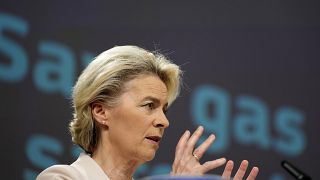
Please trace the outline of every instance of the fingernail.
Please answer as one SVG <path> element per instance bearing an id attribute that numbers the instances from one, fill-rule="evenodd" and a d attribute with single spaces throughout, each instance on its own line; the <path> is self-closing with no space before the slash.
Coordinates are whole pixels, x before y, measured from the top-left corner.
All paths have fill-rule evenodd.
<path id="1" fill-rule="evenodd" d="M 226 158 L 220 158 L 219 160 L 223 162 L 224 164 L 226 162 Z"/>
<path id="2" fill-rule="evenodd" d="M 248 165 L 250 163 L 246 160 L 243 160 L 241 164 Z"/>
<path id="3" fill-rule="evenodd" d="M 198 130 L 203 129 L 203 126 L 200 126 L 199 125 Z"/>
<path id="4" fill-rule="evenodd" d="M 228 163 L 233 165 L 234 162 L 232 160 L 228 160 Z"/>

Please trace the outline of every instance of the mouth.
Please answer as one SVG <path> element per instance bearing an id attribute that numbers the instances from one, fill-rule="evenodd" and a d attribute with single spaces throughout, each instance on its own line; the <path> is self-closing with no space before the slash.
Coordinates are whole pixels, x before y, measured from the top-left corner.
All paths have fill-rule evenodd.
<path id="1" fill-rule="evenodd" d="M 159 144 L 161 139 L 161 137 L 159 136 L 148 136 L 145 138 L 156 144 Z"/>

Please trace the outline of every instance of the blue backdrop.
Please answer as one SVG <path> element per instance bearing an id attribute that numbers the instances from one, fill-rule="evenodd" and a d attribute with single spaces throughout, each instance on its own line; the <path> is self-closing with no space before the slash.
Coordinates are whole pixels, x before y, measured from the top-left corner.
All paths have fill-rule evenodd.
<path id="1" fill-rule="evenodd" d="M 81 71 L 95 55 L 116 45 L 133 44 L 152 50 L 159 50 L 181 66 L 184 72 L 184 84 L 181 95 L 168 111 L 170 125 L 155 159 L 141 167 L 136 174 L 136 177 L 168 173 L 174 157 L 175 146 L 179 138 L 186 129 L 194 130 L 199 125 L 205 126 L 205 136 L 213 133 L 218 137 L 202 161 L 224 157 L 235 160 L 237 167 L 242 159 L 248 159 L 251 165 L 259 166 L 261 171 L 258 179 L 273 180 L 293 179 L 280 167 L 281 160 L 288 160 L 315 178 L 320 176 L 317 166 L 319 159 L 320 146 L 318 140 L 320 87 L 319 83 L 320 69 L 320 7 L 317 1 L 227 1 L 151 1 L 87 2 L 83 1 L 65 2 L 49 1 L 15 2 L 7 0 L 0 0 L 0 90 L 1 106 L 0 110 L 2 146 L 1 144 L 2 175 L 3 179 L 33 179 L 41 171 L 52 164 L 73 162 L 80 151 L 72 142 L 67 127 L 72 115 L 70 96 L 70 89 Z M 224 169 L 219 168 L 209 173 L 218 174 Z"/>

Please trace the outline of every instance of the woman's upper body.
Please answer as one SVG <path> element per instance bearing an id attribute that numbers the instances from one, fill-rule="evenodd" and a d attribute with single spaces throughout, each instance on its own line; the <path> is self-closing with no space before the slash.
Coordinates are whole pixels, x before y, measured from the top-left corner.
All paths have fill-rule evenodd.
<path id="1" fill-rule="evenodd" d="M 96 171 L 102 172 L 111 179 L 125 179 L 130 180 L 136 169 L 142 164 L 153 159 L 156 153 L 165 130 L 170 125 L 165 113 L 179 93 L 181 74 L 179 67 L 157 52 L 153 53 L 135 46 L 117 46 L 102 53 L 93 60 L 81 74 L 73 90 L 74 119 L 70 122 L 70 130 L 73 142 L 78 145 L 91 156 L 84 158 L 94 164 L 93 169 L 97 168 Z M 200 146 L 195 149 L 195 145 L 202 134 L 204 128 L 200 127 L 191 135 L 190 131 L 185 132 L 178 143 L 172 168 L 171 175 L 201 175 L 210 170 L 225 164 L 226 159 L 222 158 L 200 164 L 199 160 L 215 139 L 214 135 L 209 136 Z M 40 177 L 67 172 L 71 172 L 72 176 L 81 176 L 85 174 L 85 168 L 74 169 L 75 163 L 70 166 L 54 166 L 40 174 Z M 234 178 L 242 179 L 249 163 L 244 160 Z M 229 161 L 226 165 L 223 177 L 230 177 L 234 162 Z M 248 178 L 254 179 L 258 172 L 258 168 L 253 168 Z M 63 168 L 67 170 L 55 171 Z"/>

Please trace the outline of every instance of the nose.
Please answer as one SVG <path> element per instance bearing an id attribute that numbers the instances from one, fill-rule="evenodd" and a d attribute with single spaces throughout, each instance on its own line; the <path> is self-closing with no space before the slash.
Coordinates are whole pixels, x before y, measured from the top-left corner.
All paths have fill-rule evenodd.
<path id="1" fill-rule="evenodd" d="M 163 114 L 165 113 L 161 111 L 157 116 L 153 123 L 154 126 L 156 127 L 165 129 L 166 128 L 169 126 L 169 122 L 165 114 Z"/>

